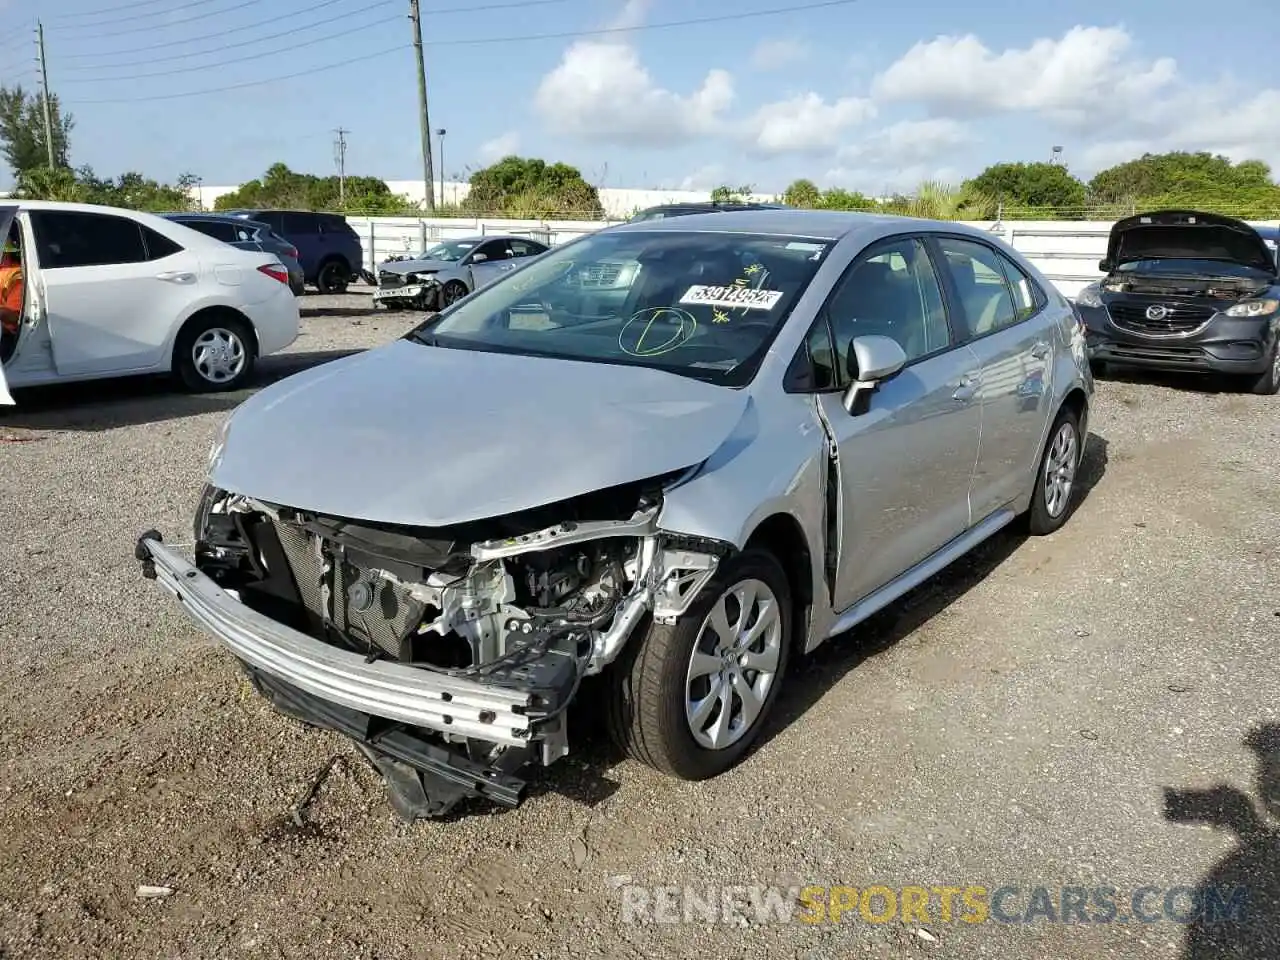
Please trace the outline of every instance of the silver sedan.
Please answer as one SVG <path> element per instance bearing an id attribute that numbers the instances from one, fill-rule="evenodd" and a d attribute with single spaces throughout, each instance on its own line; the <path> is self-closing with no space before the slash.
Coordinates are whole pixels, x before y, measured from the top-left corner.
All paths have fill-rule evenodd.
<path id="1" fill-rule="evenodd" d="M 137 544 L 144 571 L 182 599 L 182 607 L 245 664 L 261 691 L 280 709 L 351 736 L 386 773 L 402 812 L 434 816 L 467 794 L 518 804 L 523 764 L 551 764 L 571 750 L 565 713 L 585 677 L 601 674 L 609 731 L 625 751 L 672 776 L 697 781 L 735 766 L 757 739 L 797 658 L 867 618 L 1007 526 L 1050 535 L 1072 514 L 1093 389 L 1076 311 L 1030 262 L 995 236 L 959 224 L 850 213 L 768 210 L 699 215 L 610 227 L 555 248 L 423 322 L 400 340 L 270 385 L 236 409 L 212 451 L 192 562 L 149 531 Z"/>
<path id="2" fill-rule="evenodd" d="M 378 265 L 377 273 L 378 287 L 373 296 L 374 302 L 395 309 L 442 309 L 548 249 L 547 245 L 528 237 L 513 235 L 483 235 L 441 242 L 414 257 L 386 261 Z"/>

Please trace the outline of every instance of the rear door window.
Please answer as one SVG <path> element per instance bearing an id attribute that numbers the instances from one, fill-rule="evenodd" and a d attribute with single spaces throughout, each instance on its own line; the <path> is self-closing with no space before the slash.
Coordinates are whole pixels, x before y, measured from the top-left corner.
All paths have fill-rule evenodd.
<path id="1" fill-rule="evenodd" d="M 37 258 L 42 269 L 52 269 L 146 262 L 149 258 L 140 224 L 128 218 L 106 214 L 52 210 L 34 210 L 30 215 L 32 227 L 35 234 Z"/>
<path id="2" fill-rule="evenodd" d="M 180 220 L 181 224 L 208 236 L 226 242 L 230 242 L 236 239 L 236 228 L 232 224 L 218 221 L 194 220 Z"/>
<path id="3" fill-rule="evenodd" d="M 315 216 L 310 214 L 293 212 L 283 214 L 283 232 L 287 235 L 308 235 L 320 233 L 319 225 Z"/>
<path id="4" fill-rule="evenodd" d="M 1018 321 L 1019 315 L 1001 263 L 1004 258 L 985 244 L 953 237 L 940 237 L 938 242 L 961 303 L 970 337 L 981 337 L 1009 326 Z"/>

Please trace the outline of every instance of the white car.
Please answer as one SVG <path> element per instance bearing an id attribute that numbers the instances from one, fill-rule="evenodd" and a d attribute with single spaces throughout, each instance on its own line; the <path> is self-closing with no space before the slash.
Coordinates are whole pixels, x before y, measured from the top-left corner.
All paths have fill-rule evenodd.
<path id="1" fill-rule="evenodd" d="M 96 205 L 20 200 L 0 207 L 0 245 L 10 249 L 0 261 L 0 310 L 16 247 L 21 261 L 23 285 L 18 314 L 0 333 L 0 403 L 14 403 L 7 388 L 145 374 L 172 373 L 192 392 L 235 390 L 246 383 L 258 357 L 285 349 L 298 337 L 300 312 L 285 266 L 272 254 L 241 250 L 168 219 L 136 211 Z"/>

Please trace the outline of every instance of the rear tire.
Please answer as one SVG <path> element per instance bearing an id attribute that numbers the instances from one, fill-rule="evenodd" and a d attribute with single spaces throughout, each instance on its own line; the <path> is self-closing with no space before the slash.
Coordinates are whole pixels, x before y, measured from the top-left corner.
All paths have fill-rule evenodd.
<path id="1" fill-rule="evenodd" d="M 792 603 L 788 580 L 778 560 L 768 551 L 750 549 L 725 561 L 695 600 L 689 611 L 672 625 L 650 623 L 645 635 L 635 635 L 608 671 L 606 718 L 611 739 L 628 755 L 668 775 L 691 781 L 715 777 L 736 765 L 755 743 L 774 705 L 786 673 L 792 641 Z M 738 598 L 749 593 L 752 602 L 744 604 Z"/>
<path id="2" fill-rule="evenodd" d="M 1034 536 L 1043 536 L 1053 533 L 1063 526 L 1075 509 L 1078 475 L 1083 456 L 1084 439 L 1080 436 L 1078 417 L 1071 409 L 1062 409 L 1054 422 L 1037 468 L 1030 508 L 1026 519 L 1027 531 Z"/>
<path id="3" fill-rule="evenodd" d="M 1280 393 L 1280 335 L 1272 347 L 1269 364 L 1267 370 L 1251 379 L 1246 381 L 1249 392 L 1256 395 L 1270 396 Z"/>
<path id="4" fill-rule="evenodd" d="M 339 295 L 345 293 L 350 281 L 350 271 L 343 262 L 336 260 L 330 260 L 321 264 L 317 276 L 316 286 L 320 293 L 328 295 Z"/>
<path id="5" fill-rule="evenodd" d="M 251 377 L 256 363 L 256 346 L 251 326 L 238 316 L 221 313 L 211 313 L 189 320 L 175 341 L 173 368 L 185 390 L 197 393 L 234 391 L 243 387 Z"/>

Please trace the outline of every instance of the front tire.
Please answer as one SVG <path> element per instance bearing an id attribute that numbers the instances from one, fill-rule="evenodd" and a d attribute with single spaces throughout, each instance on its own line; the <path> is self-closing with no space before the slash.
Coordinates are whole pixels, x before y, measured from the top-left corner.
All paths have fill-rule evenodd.
<path id="1" fill-rule="evenodd" d="M 440 299 L 441 308 L 449 306 L 468 295 L 469 291 L 463 282 L 456 280 L 452 280 L 445 284 L 441 292 Z"/>
<path id="2" fill-rule="evenodd" d="M 1080 435 L 1078 416 L 1071 409 L 1063 409 L 1053 423 L 1037 470 L 1034 489 L 1027 519 L 1028 532 L 1034 536 L 1048 535 L 1061 528 L 1074 510 L 1078 475 L 1083 456 L 1083 439 Z"/>
<path id="3" fill-rule="evenodd" d="M 712 778 L 735 766 L 755 743 L 776 701 L 788 664 L 793 625 L 791 594 L 787 577 L 777 559 L 767 551 L 750 549 L 725 561 L 685 614 L 672 625 L 651 623 L 645 635 L 634 637 L 620 658 L 611 667 L 606 714 L 611 737 L 628 755 L 671 776 L 690 781 Z"/>
<path id="4" fill-rule="evenodd" d="M 191 393 L 232 391 L 243 387 L 252 375 L 256 360 L 255 342 L 249 324 L 239 317 L 220 314 L 211 314 L 201 318 L 194 318 L 180 333 L 175 344 L 174 368 L 183 386 Z"/>

